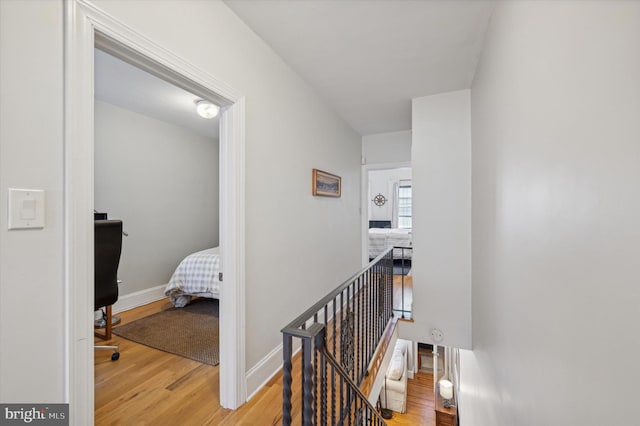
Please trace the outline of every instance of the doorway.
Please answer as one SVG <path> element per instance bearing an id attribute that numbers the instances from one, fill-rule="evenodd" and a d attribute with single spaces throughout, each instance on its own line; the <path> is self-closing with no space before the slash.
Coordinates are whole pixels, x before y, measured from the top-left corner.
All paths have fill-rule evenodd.
<path id="1" fill-rule="evenodd" d="M 218 256 L 212 253 L 219 249 L 219 129 L 217 117 L 203 118 L 197 112 L 199 97 L 95 48 L 94 63 L 94 210 L 105 219 L 123 221 L 122 250 L 118 271 L 118 299 L 113 306 L 114 340 L 123 355 L 115 364 L 105 352 L 96 351 L 94 363 L 95 396 L 94 417 L 95 424 L 106 424 L 124 418 L 132 422 L 154 422 L 160 418 L 167 421 L 180 412 L 174 407 L 183 407 L 193 423 L 201 423 L 219 409 L 218 320 L 219 303 Z M 207 278 L 193 269 L 194 264 L 207 265 Z M 157 404 L 157 409 L 149 411 L 141 409 L 139 404 Z M 202 389 L 195 398 L 187 394 L 194 388 Z M 171 287 L 171 300 L 164 294 Z M 107 323 L 100 314 L 98 324 Z M 194 292 L 201 298 L 190 301 Z M 97 345 L 103 345 L 105 340 L 96 340 Z"/>
<path id="2" fill-rule="evenodd" d="M 362 166 L 362 198 L 361 202 L 362 244 L 362 261 L 364 266 L 379 253 L 386 244 L 380 244 L 380 235 L 371 235 L 370 229 L 383 228 L 397 229 L 408 235 L 392 241 L 393 245 L 412 246 L 411 231 L 412 227 L 411 208 L 411 164 L 407 162 L 371 164 Z M 412 254 L 407 250 L 394 250 L 395 258 L 401 253 L 409 258 Z"/>
<path id="3" fill-rule="evenodd" d="M 93 241 L 94 165 L 92 161 L 94 149 L 93 96 L 94 46 L 205 99 L 209 99 L 221 106 L 220 131 L 220 225 L 221 269 L 224 273 L 220 301 L 220 405 L 225 408 L 235 409 L 246 401 L 244 311 L 244 98 L 232 88 L 139 34 L 120 22 L 96 9 L 80 2 L 68 2 L 66 14 L 65 56 L 65 284 L 67 299 L 67 316 L 65 321 L 67 330 L 69 383 L 67 390 L 71 416 L 79 424 L 93 424 L 94 389 L 93 370 L 93 286 L 85 285 L 93 280 Z"/>

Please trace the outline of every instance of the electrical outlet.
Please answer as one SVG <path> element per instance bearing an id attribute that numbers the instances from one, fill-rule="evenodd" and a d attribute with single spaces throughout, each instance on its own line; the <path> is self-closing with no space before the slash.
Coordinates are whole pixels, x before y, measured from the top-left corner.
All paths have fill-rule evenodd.
<path id="1" fill-rule="evenodd" d="M 444 334 L 440 329 L 434 328 L 430 331 L 431 337 L 434 343 L 438 343 L 442 342 L 443 338 L 444 338 Z"/>

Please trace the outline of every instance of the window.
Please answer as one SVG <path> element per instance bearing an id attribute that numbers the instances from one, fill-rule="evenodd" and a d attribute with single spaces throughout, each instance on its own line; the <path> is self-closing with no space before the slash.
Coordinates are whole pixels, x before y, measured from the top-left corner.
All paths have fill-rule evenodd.
<path id="1" fill-rule="evenodd" d="M 401 180 L 398 187 L 398 227 L 412 229 L 412 188 L 410 180 Z"/>

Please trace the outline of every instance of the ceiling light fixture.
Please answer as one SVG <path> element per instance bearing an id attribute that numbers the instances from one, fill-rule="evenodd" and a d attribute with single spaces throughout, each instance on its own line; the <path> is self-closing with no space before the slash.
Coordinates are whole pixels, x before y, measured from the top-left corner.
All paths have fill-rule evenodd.
<path id="1" fill-rule="evenodd" d="M 202 117 L 206 119 L 211 119 L 217 116 L 220 108 L 216 105 L 208 101 L 204 100 L 197 100 L 196 103 L 196 109 L 198 114 Z"/>

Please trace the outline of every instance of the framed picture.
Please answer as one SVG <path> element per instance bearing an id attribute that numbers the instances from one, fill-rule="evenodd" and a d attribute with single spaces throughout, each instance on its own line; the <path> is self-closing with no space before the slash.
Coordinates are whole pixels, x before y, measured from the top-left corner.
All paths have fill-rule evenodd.
<path id="1" fill-rule="evenodd" d="M 316 196 L 320 196 L 341 197 L 341 177 L 317 169 L 313 169 L 312 174 L 312 195 Z"/>

